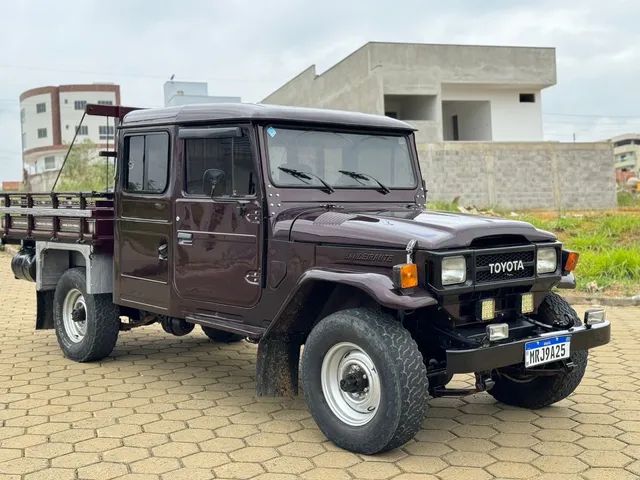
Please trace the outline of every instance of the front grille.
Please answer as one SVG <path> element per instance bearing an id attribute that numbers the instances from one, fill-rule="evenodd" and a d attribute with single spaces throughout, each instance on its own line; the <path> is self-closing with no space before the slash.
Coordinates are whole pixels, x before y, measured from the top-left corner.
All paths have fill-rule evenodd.
<path id="1" fill-rule="evenodd" d="M 476 253 L 476 283 L 483 283 L 503 281 L 528 278 L 534 278 L 534 264 L 535 256 L 533 248 L 527 250 L 485 253 Z M 519 262 L 522 262 L 522 269 L 517 268 Z M 493 264 L 493 271 L 491 266 Z"/>

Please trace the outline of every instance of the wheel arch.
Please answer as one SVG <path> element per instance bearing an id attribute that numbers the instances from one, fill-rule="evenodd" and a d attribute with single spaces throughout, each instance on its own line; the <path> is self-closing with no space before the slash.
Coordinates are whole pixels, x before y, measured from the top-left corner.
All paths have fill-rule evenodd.
<path id="1" fill-rule="evenodd" d="M 90 245 L 37 241 L 35 255 L 36 261 L 36 291 L 37 301 L 36 330 L 53 329 L 53 293 L 62 275 L 71 268 L 85 267 L 86 281 L 86 289 L 88 294 L 110 294 L 113 290 L 113 256 L 109 253 L 96 253 Z"/>
<path id="2" fill-rule="evenodd" d="M 437 299 L 425 291 L 419 291 L 411 295 L 399 294 L 388 276 L 376 273 L 358 273 L 319 269 L 311 269 L 303 274 L 278 313 L 265 332 L 263 338 L 276 334 L 281 335 L 291 335 L 292 331 L 298 336 L 302 335 L 302 343 L 313 326 L 320 319 L 336 311 L 348 308 L 362 306 L 377 306 L 396 311 L 415 310 L 437 304 Z"/>
<path id="3" fill-rule="evenodd" d="M 86 271 L 86 289 L 88 294 L 96 294 L 113 293 L 113 256 L 109 253 L 99 253 L 94 251 L 90 245 L 61 243 L 55 242 L 36 242 L 36 290 L 41 291 L 54 290 L 61 276 L 70 268 L 84 267 Z"/>
<path id="4" fill-rule="evenodd" d="M 348 308 L 363 307 L 376 307 L 394 311 L 413 310 L 437 304 L 436 298 L 423 291 L 410 296 L 397 293 L 390 278 L 382 274 L 345 272 L 321 269 L 311 269 L 303 274 L 282 307 L 261 338 L 258 347 L 256 388 L 258 395 L 281 396 L 296 395 L 298 390 L 298 375 L 300 348 L 317 322 L 334 312 Z"/>

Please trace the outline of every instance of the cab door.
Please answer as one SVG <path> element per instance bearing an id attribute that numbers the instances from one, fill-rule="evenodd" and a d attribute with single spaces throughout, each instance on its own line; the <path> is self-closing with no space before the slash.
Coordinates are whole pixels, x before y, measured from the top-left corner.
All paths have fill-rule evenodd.
<path id="1" fill-rule="evenodd" d="M 155 313 L 166 313 L 169 307 L 170 284 L 169 279 L 169 262 L 173 224 L 172 206 L 169 183 L 170 131 L 143 131 L 125 135 L 120 149 L 124 152 L 120 162 L 116 223 L 114 293 L 119 303 Z"/>
<path id="2" fill-rule="evenodd" d="M 257 303 L 261 294 L 261 208 L 258 195 L 257 155 L 252 128 L 240 126 L 227 126 L 214 128 L 180 128 L 179 139 L 182 150 L 184 183 L 182 193 L 177 195 L 175 210 L 176 253 L 174 263 L 174 286 L 180 297 L 188 302 L 189 310 L 215 310 L 217 305 L 227 305 L 235 307 L 251 307 Z"/>

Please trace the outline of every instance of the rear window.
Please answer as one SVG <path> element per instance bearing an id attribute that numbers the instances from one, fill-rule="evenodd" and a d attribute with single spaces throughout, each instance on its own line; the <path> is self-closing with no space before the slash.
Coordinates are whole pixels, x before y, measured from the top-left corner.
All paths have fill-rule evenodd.
<path id="1" fill-rule="evenodd" d="M 165 132 L 129 136 L 125 138 L 125 149 L 127 153 L 123 170 L 123 186 L 125 191 L 133 193 L 160 193 L 166 190 L 168 177 L 169 143 L 169 135 Z"/>

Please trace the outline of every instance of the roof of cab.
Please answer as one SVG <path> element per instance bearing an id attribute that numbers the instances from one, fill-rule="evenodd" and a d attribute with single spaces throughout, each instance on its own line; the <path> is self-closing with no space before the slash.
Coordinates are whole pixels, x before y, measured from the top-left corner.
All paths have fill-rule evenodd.
<path id="1" fill-rule="evenodd" d="M 412 131 L 416 129 L 404 122 L 384 116 L 345 111 L 260 104 L 238 103 L 220 103 L 216 104 L 196 104 L 162 108 L 143 109 L 130 112 L 123 118 L 123 127 L 134 126 L 169 124 L 181 124 L 215 122 L 250 121 L 261 122 L 294 122 L 342 126 L 374 128 Z"/>

